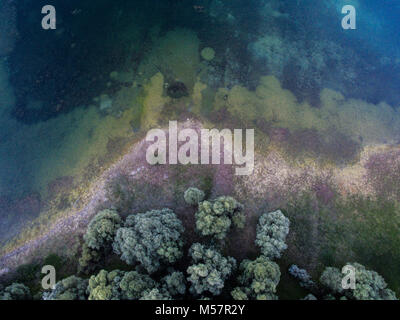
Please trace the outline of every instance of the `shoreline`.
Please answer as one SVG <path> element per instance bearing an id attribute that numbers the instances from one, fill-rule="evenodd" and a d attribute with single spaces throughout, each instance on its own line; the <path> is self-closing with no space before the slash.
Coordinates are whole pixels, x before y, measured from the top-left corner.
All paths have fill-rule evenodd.
<path id="1" fill-rule="evenodd" d="M 256 154 L 256 164 L 253 176 L 239 178 L 235 182 L 225 178 L 230 177 L 230 173 L 223 173 L 223 168 L 216 176 L 222 172 L 222 180 L 231 185 L 233 192 L 243 197 L 248 191 L 256 199 L 262 198 L 267 195 L 265 199 L 273 207 L 282 205 L 286 192 L 294 192 L 298 186 L 297 192 L 310 190 L 317 179 L 324 177 L 328 178 L 321 186 L 329 189 L 326 184 L 331 183 L 339 191 L 341 199 L 345 199 L 347 195 L 356 195 L 363 191 L 370 196 L 374 196 L 376 192 L 368 179 L 366 166 L 371 157 L 383 155 L 391 151 L 400 152 L 400 147 L 381 145 L 375 147 L 365 148 L 359 161 L 355 164 L 342 168 L 338 167 L 330 168 L 320 168 L 315 164 L 305 166 L 289 164 L 278 150 L 270 150 L 267 155 Z M 69 210 L 69 214 L 55 221 L 47 232 L 36 237 L 4 254 L 0 258 L 0 276 L 11 274 L 21 263 L 28 263 L 36 258 L 34 254 L 38 252 L 52 240 L 56 241 L 59 236 L 73 235 L 76 241 L 86 229 L 87 225 L 95 214 L 100 206 L 107 203 L 105 187 L 107 180 L 120 174 L 126 174 L 140 181 L 155 182 L 160 188 L 161 192 L 165 192 L 165 184 L 171 183 L 167 165 L 154 170 L 150 164 L 146 165 L 144 148 L 149 143 L 143 138 L 128 146 L 126 151 L 106 168 L 92 183 L 82 198 L 83 202 L 79 209 Z M 179 125 L 198 129 L 202 127 L 200 122 L 189 120 Z M 212 187 L 224 191 L 225 184 L 220 182 Z M 160 204 L 169 200 L 171 195 L 167 194 L 165 199 L 160 199 Z M 307 183 L 300 183 L 304 177 L 306 177 Z M 257 212 L 255 206 L 251 211 Z M 271 193 L 275 190 L 280 192 Z M 299 180 L 300 185 L 295 181 Z"/>

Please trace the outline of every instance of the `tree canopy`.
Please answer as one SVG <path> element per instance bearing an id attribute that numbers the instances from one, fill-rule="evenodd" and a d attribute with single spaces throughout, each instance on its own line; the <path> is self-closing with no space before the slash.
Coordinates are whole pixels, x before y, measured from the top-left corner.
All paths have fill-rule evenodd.
<path id="1" fill-rule="evenodd" d="M 280 210 L 264 214 L 259 218 L 255 243 L 261 250 L 261 255 L 254 260 L 243 259 L 236 274 L 237 261 L 227 254 L 236 243 L 219 241 L 225 237 L 232 224 L 240 227 L 244 225 L 243 206 L 232 197 L 223 196 L 211 201 L 202 201 L 204 196 L 199 189 L 189 188 L 185 194 L 186 202 L 194 204 L 198 203 L 198 210 L 196 214 L 196 227 L 204 235 L 209 235 L 208 244 L 192 243 L 188 251 L 189 261 L 183 259 L 177 263 L 183 256 L 183 239 L 184 227 L 174 212 L 168 208 L 129 215 L 124 222 L 115 210 L 101 210 L 89 224 L 85 235 L 78 270 L 92 276 L 87 280 L 74 275 L 67 277 L 56 284 L 53 290 L 34 292 L 34 299 L 55 300 L 164 300 L 191 298 L 205 300 L 218 296 L 225 299 L 230 295 L 235 300 L 277 300 L 277 288 L 281 275 L 279 265 L 272 260 L 280 257 L 287 246 L 285 242 L 289 231 L 289 221 Z M 352 263 L 355 271 L 355 289 L 344 289 L 341 284 L 345 276 L 338 268 L 326 267 L 318 281 L 314 282 L 306 270 L 292 264 L 288 269 L 289 274 L 300 281 L 300 285 L 309 291 L 309 295 L 304 294 L 299 298 L 303 300 L 323 299 L 328 300 L 397 300 L 395 293 L 387 287 L 385 280 L 376 271 L 367 270 L 362 264 Z M 0 283 L 0 300 L 25 300 L 33 298 L 29 288 L 34 288 L 40 276 L 40 267 L 36 264 L 21 266 L 15 282 L 5 288 Z M 51 265 L 58 264 L 57 272 L 61 268 L 62 260 L 55 255 L 51 255 L 43 261 Z M 121 266 L 121 261 L 115 261 L 116 256 L 111 254 L 111 248 L 127 265 L 123 264 L 120 268 L 126 270 L 113 269 L 116 263 Z"/>
<path id="2" fill-rule="evenodd" d="M 283 251 L 286 250 L 287 246 L 285 242 L 287 236 L 289 232 L 289 227 L 290 223 L 288 218 L 286 218 L 280 210 L 276 210 L 278 211 L 263 214 L 260 218 L 257 227 L 256 241 L 255 242 L 257 246 L 259 246 L 263 255 L 270 259 L 280 258 Z"/>
<path id="3" fill-rule="evenodd" d="M 245 214 L 242 212 L 243 206 L 233 198 L 229 196 L 222 196 L 212 201 L 206 201 L 200 202 L 196 216 L 196 228 L 205 236 L 212 236 L 218 239 L 224 239 L 232 224 L 240 228 L 244 228 L 245 218 Z"/>
<path id="4" fill-rule="evenodd" d="M 330 267 L 326 267 L 322 274 L 320 278 L 320 282 L 325 288 L 329 290 L 335 294 L 341 294 L 345 291 L 344 290 L 342 286 L 342 280 L 344 276 L 340 271 L 338 268 Z"/>
<path id="5" fill-rule="evenodd" d="M 93 218 L 89 224 L 87 231 L 84 237 L 85 242 L 89 248 L 98 250 L 112 246 L 117 230 L 121 227 L 122 223 L 122 219 L 116 211 L 107 209 L 102 211 L 101 211 Z"/>
<path id="6" fill-rule="evenodd" d="M 88 280 L 79 278 L 79 277 L 73 275 L 58 282 L 53 290 L 49 292 L 45 292 L 43 295 L 43 300 L 87 300 L 88 296 L 87 291 L 88 284 Z"/>
<path id="7" fill-rule="evenodd" d="M 164 289 L 154 288 L 153 289 L 145 291 L 140 299 L 141 300 L 172 300 L 172 298 L 168 291 Z"/>
<path id="8" fill-rule="evenodd" d="M 289 274 L 291 275 L 298 280 L 301 286 L 305 288 L 311 288 L 315 285 L 311 277 L 305 269 L 302 269 L 300 268 L 296 265 L 291 265 L 288 270 Z"/>
<path id="9" fill-rule="evenodd" d="M 229 277 L 236 266 L 236 260 L 231 257 L 225 257 L 215 249 L 204 246 L 198 243 L 194 243 L 189 250 L 189 254 L 192 259 L 192 265 L 189 266 L 187 270 L 188 275 L 188 280 L 191 284 L 190 288 L 191 292 L 199 295 L 205 292 L 209 292 L 215 295 L 220 294 L 227 278 Z"/>
<path id="10" fill-rule="evenodd" d="M 191 187 L 185 191 L 184 196 L 185 202 L 190 205 L 198 205 L 199 202 L 203 201 L 205 196 L 204 192 L 196 188 Z"/>
<path id="11" fill-rule="evenodd" d="M 382 276 L 374 271 L 368 270 L 362 265 L 358 263 L 348 263 L 346 264 L 355 268 L 355 289 L 343 289 L 342 284 L 342 280 L 346 274 L 341 273 L 339 269 L 331 267 L 327 267 L 322 274 L 320 278 L 320 283 L 335 295 L 345 295 L 346 298 L 357 300 L 397 300 L 395 293 L 391 290 L 387 288 L 387 284 Z"/>
<path id="12" fill-rule="evenodd" d="M 157 271 L 162 264 L 174 264 L 182 255 L 182 249 L 183 243 L 181 236 L 184 230 L 183 225 L 172 210 L 168 209 L 154 210 L 144 213 L 133 214 L 127 217 L 124 227 L 118 229 L 113 246 L 114 252 L 120 255 L 121 259 L 129 264 L 140 263 L 150 273 Z"/>
<path id="13" fill-rule="evenodd" d="M 89 292 L 89 300 L 139 300 L 147 290 L 151 290 L 157 286 L 156 282 L 147 275 L 142 274 L 136 271 L 125 272 L 125 271 L 116 270 L 109 272 L 105 270 L 101 270 L 97 275 L 92 276 L 89 280 L 88 290 Z"/>
<path id="14" fill-rule="evenodd" d="M 276 300 L 277 296 L 275 295 L 277 286 L 280 280 L 281 273 L 279 267 L 276 263 L 271 261 L 266 256 L 259 256 L 255 261 L 247 260 L 243 260 L 239 269 L 241 273 L 238 279 L 238 281 L 241 286 L 234 289 L 231 293 L 232 297 L 236 300 Z"/>
<path id="15" fill-rule="evenodd" d="M 186 280 L 184 274 L 180 272 L 175 271 L 161 279 L 161 283 L 163 288 L 167 291 L 168 291 L 171 296 L 175 296 L 184 295 L 186 291 Z"/>
<path id="16" fill-rule="evenodd" d="M 103 255 L 100 251 L 95 249 L 91 249 L 85 242 L 82 247 L 82 251 L 81 256 L 78 261 L 79 265 L 78 266 L 78 272 L 81 273 L 81 272 L 87 274 L 94 271 L 100 262 Z"/>
<path id="17" fill-rule="evenodd" d="M 4 289 L 4 291 L 0 291 L 0 300 L 31 300 L 32 298 L 31 293 L 29 288 L 23 284 L 19 283 L 14 283 Z"/>

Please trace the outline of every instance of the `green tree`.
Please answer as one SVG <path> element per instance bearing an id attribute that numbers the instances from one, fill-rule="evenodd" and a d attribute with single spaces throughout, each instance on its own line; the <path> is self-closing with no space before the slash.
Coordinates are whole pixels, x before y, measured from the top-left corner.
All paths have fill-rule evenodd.
<path id="1" fill-rule="evenodd" d="M 332 267 L 326 267 L 322 274 L 320 278 L 320 282 L 323 286 L 324 287 L 329 290 L 335 294 L 343 294 L 344 290 L 342 286 L 342 280 L 344 276 L 345 275 L 341 273 L 339 269 Z"/>
<path id="2" fill-rule="evenodd" d="M 289 232 L 289 227 L 290 223 L 288 218 L 286 218 L 280 210 L 277 211 L 263 214 L 260 218 L 257 226 L 256 245 L 260 247 L 261 253 L 271 260 L 276 258 L 280 258 L 283 251 L 286 250 L 287 246 L 285 242 L 287 236 Z"/>
<path id="3" fill-rule="evenodd" d="M 89 224 L 87 231 L 84 237 L 85 242 L 89 248 L 99 250 L 104 249 L 108 249 L 112 244 L 117 231 L 122 225 L 122 219 L 116 211 L 107 209 L 102 211 L 101 211 L 93 218 Z"/>
<path id="4" fill-rule="evenodd" d="M 49 292 L 45 292 L 43 295 L 43 300 L 87 300 L 88 296 L 87 294 L 88 280 L 84 279 L 75 276 L 71 276 L 58 282 L 53 290 Z"/>
<path id="5" fill-rule="evenodd" d="M 200 202 L 196 216 L 196 228 L 205 236 L 213 236 L 218 239 L 224 239 L 232 224 L 240 228 L 243 228 L 245 223 L 245 214 L 242 212 L 243 206 L 233 198 L 228 196 L 222 196 L 213 201 L 206 201 Z"/>
<path id="6" fill-rule="evenodd" d="M 43 262 L 43 265 L 50 265 L 55 267 L 56 271 L 59 271 L 65 264 L 65 259 L 57 255 L 57 254 L 52 253 L 48 255 L 47 255 Z"/>
<path id="7" fill-rule="evenodd" d="M 227 258 L 223 256 L 215 249 L 206 247 L 198 243 L 193 244 L 189 250 L 189 254 L 192 259 L 192 264 L 188 267 L 187 272 L 189 275 L 188 280 L 191 284 L 190 289 L 192 293 L 201 295 L 203 293 L 207 291 L 215 295 L 219 295 L 224 286 L 225 280 L 229 277 L 236 266 L 236 260 L 231 257 Z"/>
<path id="8" fill-rule="evenodd" d="M 113 244 L 114 252 L 121 256 L 122 260 L 129 264 L 133 264 L 139 262 L 150 273 L 157 271 L 162 264 L 174 264 L 182 255 L 182 249 L 183 243 L 181 239 L 181 235 L 184 230 L 183 225 L 172 210 L 168 209 L 154 210 L 148 212 L 131 215 L 126 219 L 125 226 L 118 230 Z"/>
<path id="9" fill-rule="evenodd" d="M 9 286 L 5 288 L 3 292 L 0 292 L 0 300 L 29 300 L 33 299 L 31 294 L 30 289 L 23 284 L 18 283 L 14 283 Z"/>
<path id="10" fill-rule="evenodd" d="M 187 189 L 184 194 L 184 198 L 186 203 L 193 206 L 199 204 L 199 202 L 203 201 L 205 196 L 204 192 L 196 188 L 190 187 L 192 188 Z"/>
<path id="11" fill-rule="evenodd" d="M 148 290 L 145 291 L 140 299 L 141 300 L 172 300 L 172 298 L 168 291 L 163 289 L 155 288 Z"/>
<path id="12" fill-rule="evenodd" d="M 249 298 L 246 292 L 240 287 L 236 287 L 231 291 L 231 295 L 234 300 L 249 300 Z"/>
<path id="13" fill-rule="evenodd" d="M 241 273 L 238 279 L 240 286 L 234 289 L 231 293 L 232 297 L 236 300 L 276 300 L 276 288 L 280 280 L 281 273 L 278 265 L 264 256 L 259 256 L 255 261 L 247 260 L 243 260 L 240 265 L 239 269 Z"/>
<path id="14" fill-rule="evenodd" d="M 162 287 L 169 292 L 171 296 L 175 296 L 184 295 L 186 291 L 186 280 L 184 274 L 181 272 L 173 272 L 161 279 Z"/>
<path id="15" fill-rule="evenodd" d="M 124 272 L 125 271 L 116 270 L 109 272 L 102 270 L 96 275 L 92 276 L 89 280 L 89 284 L 88 288 L 89 294 L 89 300 L 139 300 L 145 292 L 156 287 L 157 283 L 147 275 L 142 274 L 136 271 Z"/>
<path id="16" fill-rule="evenodd" d="M 99 252 L 101 251 L 95 249 L 91 249 L 85 242 L 82 247 L 82 252 L 81 256 L 78 261 L 78 272 L 81 273 L 88 274 L 94 271 L 98 266 L 103 256 L 102 252 Z"/>
<path id="17" fill-rule="evenodd" d="M 288 270 L 289 274 L 299 281 L 300 286 L 309 289 L 313 288 L 315 285 L 311 277 L 305 269 L 302 269 L 297 266 L 297 265 L 294 264 L 290 266 Z"/>
<path id="18" fill-rule="evenodd" d="M 101 270 L 98 274 L 90 277 L 89 282 L 88 288 L 89 296 L 89 300 L 119 300 L 121 296 L 119 284 L 123 275 L 123 272 L 119 270 L 115 270 L 108 272 L 105 270 Z"/>
<path id="19" fill-rule="evenodd" d="M 41 275 L 40 271 L 41 271 L 40 265 L 36 263 L 31 263 L 27 264 L 23 264 L 19 266 L 17 268 L 14 281 L 17 283 L 32 284 L 33 282 L 37 282 Z M 45 265 L 48 263 L 44 264 Z"/>
<path id="20" fill-rule="evenodd" d="M 145 292 L 154 288 L 157 286 L 157 283 L 147 275 L 142 274 L 136 271 L 131 271 L 125 273 L 121 280 L 120 284 L 121 294 L 121 298 L 124 300 L 137 300 L 141 298 Z"/>
<path id="21" fill-rule="evenodd" d="M 342 280 L 345 275 L 341 273 L 339 269 L 330 267 L 327 267 L 322 274 L 320 278 L 320 282 L 323 286 L 331 291 L 335 295 L 340 295 L 344 294 L 348 299 L 361 300 L 397 300 L 395 293 L 387 287 L 387 285 L 383 277 L 374 271 L 368 270 L 362 265 L 358 263 L 348 263 L 346 264 L 355 268 L 355 289 L 343 289 L 342 284 Z"/>

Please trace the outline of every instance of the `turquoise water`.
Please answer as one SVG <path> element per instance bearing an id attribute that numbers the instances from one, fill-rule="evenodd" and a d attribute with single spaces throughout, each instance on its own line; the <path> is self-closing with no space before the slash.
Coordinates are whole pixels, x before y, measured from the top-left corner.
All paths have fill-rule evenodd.
<path id="1" fill-rule="evenodd" d="M 385 101 L 395 111 L 400 105 L 400 5 L 395 1 L 265 1 L 233 0 L 105 1 L 53 1 L 57 14 L 57 30 L 41 30 L 41 9 L 48 1 L 34 0 L 18 1 L 0 0 L 0 114 L 0 219 L 3 231 L 39 214 L 56 183 L 79 182 L 79 178 L 96 157 L 105 155 L 109 139 L 120 137 L 132 138 L 138 130 L 145 128 L 138 114 L 142 110 L 141 90 L 152 77 L 161 71 L 165 82 L 176 80 L 184 81 L 191 95 L 199 78 L 209 89 L 210 102 L 218 89 L 239 86 L 253 90 L 258 86 L 261 76 L 274 75 L 284 88 L 290 90 L 299 102 L 305 102 L 317 109 L 321 107 L 320 91 L 327 88 L 340 92 L 347 99 L 356 98 L 375 105 Z M 341 9 L 344 4 L 353 4 L 357 11 L 357 30 L 343 30 L 341 26 Z M 200 72 L 205 63 L 199 54 L 204 47 L 212 47 L 216 56 L 205 73 Z M 397 140 L 400 128 L 394 127 L 392 139 Z M 385 143 L 391 140 L 377 135 L 375 141 Z M 5 239 L 11 235 L 4 233 Z"/>

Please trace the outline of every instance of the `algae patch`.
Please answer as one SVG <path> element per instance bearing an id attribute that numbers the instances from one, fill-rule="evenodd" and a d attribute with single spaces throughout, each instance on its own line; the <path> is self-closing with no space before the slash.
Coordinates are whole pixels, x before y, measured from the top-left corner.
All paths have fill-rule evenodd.
<path id="1" fill-rule="evenodd" d="M 364 145 L 382 143 L 396 143 L 400 137 L 399 126 L 400 128 L 400 112 L 385 103 L 374 105 L 361 100 L 350 99 L 346 100 L 341 94 L 327 88 L 321 92 L 321 108 L 312 107 L 307 103 L 299 103 L 294 95 L 289 91 L 282 88 L 278 80 L 272 76 L 266 76 L 261 78 L 260 82 L 255 91 L 251 91 L 241 86 L 234 86 L 231 90 L 224 88 L 218 90 L 214 104 L 215 110 L 226 109 L 232 116 L 250 124 L 262 119 L 276 127 L 283 127 L 291 130 L 314 129 L 320 132 L 334 129 L 343 134 L 362 141 Z"/>

